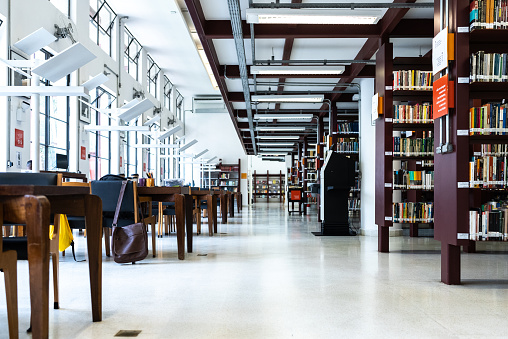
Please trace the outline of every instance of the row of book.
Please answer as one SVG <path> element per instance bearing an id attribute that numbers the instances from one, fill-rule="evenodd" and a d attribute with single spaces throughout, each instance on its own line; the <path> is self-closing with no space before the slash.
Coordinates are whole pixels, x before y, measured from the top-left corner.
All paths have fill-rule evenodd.
<path id="1" fill-rule="evenodd" d="M 397 203 L 393 203 L 393 222 L 398 223 L 430 223 L 434 222 L 434 213 L 433 202 L 401 202 Z"/>
<path id="2" fill-rule="evenodd" d="M 348 200 L 348 209 L 351 210 L 359 210 L 361 207 L 361 200 L 357 198 L 353 198 Z"/>
<path id="3" fill-rule="evenodd" d="M 480 240 L 484 241 L 489 240 L 498 240 L 508 241 L 508 207 L 505 202 L 499 202 L 493 201 L 482 205 L 480 208 L 470 210 L 469 233 L 469 239 L 475 241 Z"/>
<path id="4" fill-rule="evenodd" d="M 237 182 L 235 181 L 222 181 L 224 182 L 220 182 L 220 186 L 236 186 L 237 184 Z"/>
<path id="5" fill-rule="evenodd" d="M 338 123 L 337 126 L 337 131 L 340 133 L 358 133 L 359 131 L 359 123 L 357 122 L 347 122 L 345 123 Z"/>
<path id="6" fill-rule="evenodd" d="M 358 139 L 350 138 L 339 138 L 338 141 L 336 151 L 340 153 L 358 153 L 359 151 L 359 144 Z"/>
<path id="7" fill-rule="evenodd" d="M 434 138 L 431 136 L 433 132 L 429 132 L 425 133 L 423 138 L 413 138 L 397 137 L 393 137 L 393 156 L 434 156 Z"/>
<path id="8" fill-rule="evenodd" d="M 400 170 L 395 170 L 393 173 L 393 189 L 415 189 L 432 190 L 434 187 L 434 171 L 410 171 L 402 169 Z"/>
<path id="9" fill-rule="evenodd" d="M 508 81 L 508 70 L 507 63 L 508 57 L 507 53 L 486 53 L 483 51 L 479 51 L 470 55 L 470 82 L 504 82 Z"/>
<path id="10" fill-rule="evenodd" d="M 401 70 L 393 72 L 393 90 L 425 90 L 432 91 L 432 82 L 433 80 L 431 71 L 411 70 Z"/>
<path id="11" fill-rule="evenodd" d="M 507 176 L 507 157 L 503 156 L 499 157 L 495 156 L 474 156 L 469 163 L 469 179 L 471 188 L 504 188 L 508 187 Z"/>
<path id="12" fill-rule="evenodd" d="M 475 157 L 476 156 L 504 156 L 508 155 L 508 144 L 482 144 L 481 143 L 480 152 L 474 152 Z"/>
<path id="13" fill-rule="evenodd" d="M 423 160 L 419 163 L 417 161 L 417 164 L 420 164 L 422 167 L 434 167 L 434 160 Z"/>
<path id="14" fill-rule="evenodd" d="M 508 131 L 507 120 L 507 114 L 508 104 L 496 103 L 489 103 L 478 107 L 471 107 L 469 114 L 469 123 L 470 135 L 506 135 Z"/>
<path id="15" fill-rule="evenodd" d="M 508 0 L 473 0 L 470 4 L 470 30 L 479 29 L 508 29 Z"/>
<path id="16" fill-rule="evenodd" d="M 424 104 L 408 105 L 406 104 L 394 105 L 393 120 L 394 123 L 433 123 L 432 106 L 430 103 L 422 103 Z"/>

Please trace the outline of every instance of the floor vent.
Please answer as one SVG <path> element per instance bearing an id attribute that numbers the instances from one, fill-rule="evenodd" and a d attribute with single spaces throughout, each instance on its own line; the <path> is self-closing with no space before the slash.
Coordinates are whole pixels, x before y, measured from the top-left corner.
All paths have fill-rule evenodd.
<path id="1" fill-rule="evenodd" d="M 197 254 L 197 256 L 207 256 L 207 254 Z"/>
<path id="2" fill-rule="evenodd" d="M 115 337 L 137 337 L 141 332 L 141 330 L 119 330 L 115 335 Z"/>

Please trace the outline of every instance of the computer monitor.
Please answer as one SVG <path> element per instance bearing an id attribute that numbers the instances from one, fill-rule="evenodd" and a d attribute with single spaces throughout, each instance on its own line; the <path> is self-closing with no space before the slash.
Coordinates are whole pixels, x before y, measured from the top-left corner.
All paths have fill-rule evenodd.
<path id="1" fill-rule="evenodd" d="M 56 154 L 56 168 L 61 169 L 65 169 L 65 171 L 68 167 L 68 156 L 63 154 Z"/>

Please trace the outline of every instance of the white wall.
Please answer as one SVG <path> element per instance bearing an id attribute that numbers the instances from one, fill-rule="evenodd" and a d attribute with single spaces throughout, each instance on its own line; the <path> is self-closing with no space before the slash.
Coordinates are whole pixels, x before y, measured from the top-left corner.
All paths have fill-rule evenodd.
<path id="1" fill-rule="evenodd" d="M 361 152 L 360 156 L 361 176 L 361 230 L 363 235 L 368 235 L 377 236 L 377 227 L 375 224 L 375 137 L 375 126 L 372 127 L 371 120 L 372 97 L 374 94 L 374 79 L 361 79 L 359 83 L 361 87 L 361 115 L 360 138 L 360 146 Z"/>

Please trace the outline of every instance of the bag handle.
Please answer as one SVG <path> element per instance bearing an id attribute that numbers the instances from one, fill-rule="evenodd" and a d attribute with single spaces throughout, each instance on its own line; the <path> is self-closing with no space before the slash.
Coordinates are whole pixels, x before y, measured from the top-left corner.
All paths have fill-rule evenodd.
<path id="1" fill-rule="evenodd" d="M 117 226 L 118 219 L 121 206 L 127 183 L 127 181 L 122 181 L 122 185 L 120 189 L 118 200 L 117 204 L 113 221 L 112 226 L 115 227 Z"/>

